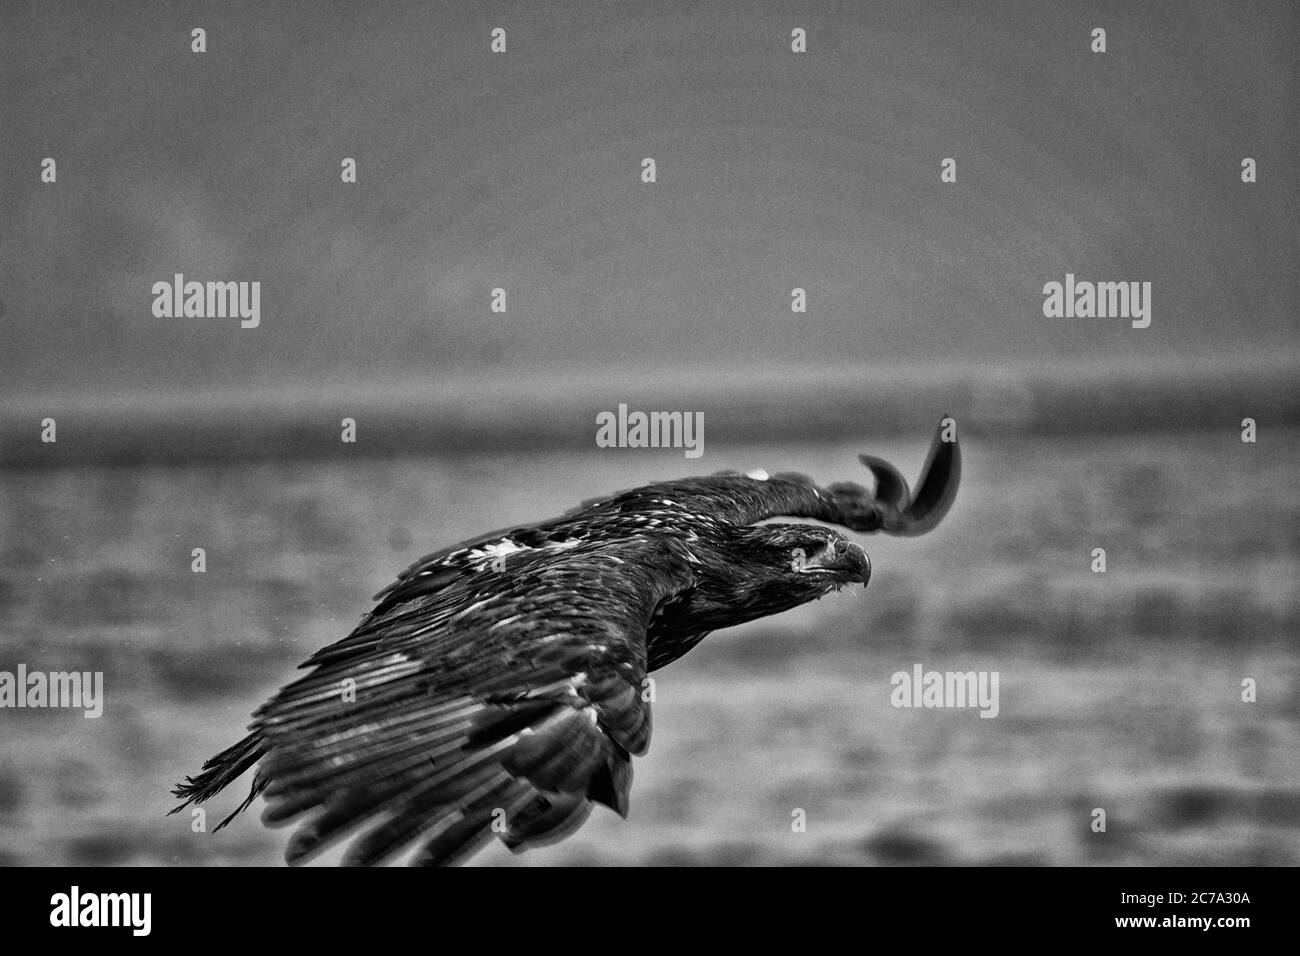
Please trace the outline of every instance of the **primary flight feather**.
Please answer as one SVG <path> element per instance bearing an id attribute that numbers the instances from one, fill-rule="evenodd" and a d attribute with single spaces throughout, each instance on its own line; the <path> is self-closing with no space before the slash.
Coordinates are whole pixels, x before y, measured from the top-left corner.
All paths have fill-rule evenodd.
<path id="1" fill-rule="evenodd" d="M 348 840 L 344 863 L 382 863 L 414 845 L 413 864 L 436 865 L 462 861 L 495 835 L 514 851 L 555 841 L 581 825 L 597 802 L 627 816 L 633 757 L 647 752 L 652 725 L 645 676 L 684 654 L 708 633 L 805 604 L 849 583 L 866 585 L 871 571 L 866 552 L 838 531 L 812 524 L 758 524 L 776 517 L 806 517 L 860 532 L 916 535 L 936 526 L 952 504 L 960 478 L 960 453 L 950 419 L 942 420 L 914 495 L 896 469 L 878 458 L 860 456 L 876 479 L 873 493 L 851 482 L 819 487 L 805 476 L 723 474 L 658 483 L 591 501 L 556 519 L 491 533 L 424 557 L 402 573 L 350 635 L 318 651 L 301 666 L 309 670 L 256 710 L 246 738 L 211 759 L 174 791 L 183 807 L 206 800 L 256 766 L 249 795 L 221 826 L 263 795 L 266 824 L 298 823 L 285 855 L 294 864 L 337 842 Z"/>

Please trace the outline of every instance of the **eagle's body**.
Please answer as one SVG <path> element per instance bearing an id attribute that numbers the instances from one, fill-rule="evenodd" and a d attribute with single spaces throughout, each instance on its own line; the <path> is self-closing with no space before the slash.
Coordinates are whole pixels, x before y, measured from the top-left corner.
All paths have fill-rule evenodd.
<path id="1" fill-rule="evenodd" d="M 268 824 L 305 817 L 286 853 L 292 863 L 348 835 L 347 863 L 380 863 L 420 839 L 414 863 L 455 863 L 495 834 L 513 849 L 555 841 L 581 824 L 596 801 L 627 815 L 632 756 L 647 751 L 651 723 L 645 675 L 681 656 L 711 631 L 796 607 L 850 583 L 867 584 L 871 566 L 862 548 L 830 528 L 804 524 L 755 524 L 779 516 L 809 517 L 864 532 L 918 534 L 937 524 L 952 502 L 961 466 L 956 444 L 935 439 L 915 498 L 895 469 L 878 459 L 862 457 L 876 476 L 875 494 L 850 483 L 819 488 L 803 475 L 750 476 L 727 474 L 655 484 L 584 504 L 558 519 L 483 536 L 420 559 L 377 597 L 377 605 L 348 637 L 315 653 L 303 666 L 311 670 L 257 710 L 247 738 L 207 762 L 201 774 L 176 789 L 185 804 L 206 800 L 257 763 L 251 792 L 236 814 L 263 793 Z"/>

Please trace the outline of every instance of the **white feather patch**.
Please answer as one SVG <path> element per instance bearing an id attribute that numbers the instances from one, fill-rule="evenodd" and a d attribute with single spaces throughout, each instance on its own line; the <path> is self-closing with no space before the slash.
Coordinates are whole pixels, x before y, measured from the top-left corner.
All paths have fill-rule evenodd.
<path id="1" fill-rule="evenodd" d="M 508 538 L 504 538 L 469 552 L 472 558 L 500 558 L 515 553 L 528 550 Z"/>

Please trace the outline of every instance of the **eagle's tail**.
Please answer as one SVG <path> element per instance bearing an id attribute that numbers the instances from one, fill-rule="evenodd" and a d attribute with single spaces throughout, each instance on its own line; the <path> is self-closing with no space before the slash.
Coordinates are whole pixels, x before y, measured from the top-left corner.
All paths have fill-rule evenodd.
<path id="1" fill-rule="evenodd" d="M 199 804 L 218 793 L 256 764 L 266 752 L 266 748 L 258 733 L 254 732 L 236 744 L 206 761 L 197 776 L 187 778 L 173 790 L 173 795 L 183 801 L 168 813 L 175 814 L 191 804 Z M 219 830 L 250 805 L 255 798 L 264 790 L 268 782 L 260 772 L 255 774 L 249 794 L 243 802 L 214 829 Z"/>

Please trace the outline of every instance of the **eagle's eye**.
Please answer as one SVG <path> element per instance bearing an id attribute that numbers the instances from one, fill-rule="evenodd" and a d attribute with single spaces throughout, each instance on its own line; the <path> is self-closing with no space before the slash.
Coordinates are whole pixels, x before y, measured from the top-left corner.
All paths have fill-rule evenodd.
<path id="1" fill-rule="evenodd" d="M 794 548 L 790 551 L 790 568 L 796 572 L 805 570 L 809 566 L 818 564 L 828 551 L 829 545 L 823 542 L 806 542 L 802 545 Z"/>

